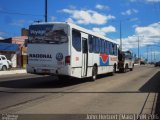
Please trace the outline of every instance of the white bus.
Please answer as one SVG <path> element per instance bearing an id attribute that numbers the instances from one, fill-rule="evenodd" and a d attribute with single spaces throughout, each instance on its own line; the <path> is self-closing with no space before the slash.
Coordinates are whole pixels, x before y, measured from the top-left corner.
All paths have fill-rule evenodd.
<path id="1" fill-rule="evenodd" d="M 118 54 L 117 43 L 105 37 L 76 25 L 71 23 L 59 22 L 55 22 L 51 23 L 40 23 L 34 24 L 29 27 L 28 54 L 27 73 L 38 74 L 58 75 L 59 77 L 68 76 L 79 78 L 91 77 L 94 81 L 98 74 L 110 73 L 114 73 L 116 71 L 118 60 Z"/>

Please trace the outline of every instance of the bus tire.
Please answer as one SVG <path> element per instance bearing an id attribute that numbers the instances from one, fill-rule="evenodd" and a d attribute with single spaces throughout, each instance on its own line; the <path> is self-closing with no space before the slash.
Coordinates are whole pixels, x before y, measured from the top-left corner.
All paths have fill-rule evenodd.
<path id="1" fill-rule="evenodd" d="M 130 71 L 133 71 L 133 68 L 130 68 Z"/>
<path id="2" fill-rule="evenodd" d="M 64 80 L 64 76 L 59 75 L 58 78 L 58 80 L 62 80 L 60 81 Z"/>
<path id="3" fill-rule="evenodd" d="M 128 63 L 125 67 L 125 72 L 129 71 L 128 70 Z"/>
<path id="4" fill-rule="evenodd" d="M 116 73 L 117 69 L 116 70 L 117 66 L 116 63 L 113 68 L 113 74 Z"/>
<path id="5" fill-rule="evenodd" d="M 134 63 L 131 69 L 130 67 L 130 71 L 133 71 L 134 65 Z"/>
<path id="6" fill-rule="evenodd" d="M 97 78 L 97 67 L 95 65 L 92 70 L 92 74 L 91 81 L 95 81 Z"/>
<path id="7" fill-rule="evenodd" d="M 122 73 L 123 71 L 123 69 L 121 68 L 119 68 L 119 72 Z"/>
<path id="8" fill-rule="evenodd" d="M 59 79 L 57 80 L 64 81 L 72 79 L 68 76 L 63 75 L 59 75 L 58 78 Z"/>
<path id="9" fill-rule="evenodd" d="M 112 71 L 109 75 L 111 76 L 115 75 L 116 71 L 117 71 L 116 67 L 117 67 L 115 63 L 113 67 L 113 73 Z"/>

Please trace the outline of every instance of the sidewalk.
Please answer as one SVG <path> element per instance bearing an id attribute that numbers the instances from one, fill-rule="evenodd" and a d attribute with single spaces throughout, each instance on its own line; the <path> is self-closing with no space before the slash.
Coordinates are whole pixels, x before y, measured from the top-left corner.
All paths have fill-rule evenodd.
<path id="1" fill-rule="evenodd" d="M 26 69 L 13 69 L 5 71 L 0 71 L 0 76 L 5 75 L 18 74 L 26 73 Z"/>

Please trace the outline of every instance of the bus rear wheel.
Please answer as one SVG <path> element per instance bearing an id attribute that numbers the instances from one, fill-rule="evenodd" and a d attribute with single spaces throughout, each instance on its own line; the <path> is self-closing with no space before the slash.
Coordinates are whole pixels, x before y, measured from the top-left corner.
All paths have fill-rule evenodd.
<path id="1" fill-rule="evenodd" d="M 130 68 L 130 71 L 133 71 L 133 68 Z"/>
<path id="2" fill-rule="evenodd" d="M 97 78 L 97 68 L 98 67 L 94 66 L 92 72 L 92 74 L 91 81 L 95 81 Z"/>
<path id="3" fill-rule="evenodd" d="M 117 69 L 117 65 L 115 64 L 113 67 L 113 75 L 116 73 Z"/>
<path id="4" fill-rule="evenodd" d="M 58 78 L 58 80 L 62 81 L 66 81 L 71 79 L 71 77 L 62 75 L 59 75 Z"/>

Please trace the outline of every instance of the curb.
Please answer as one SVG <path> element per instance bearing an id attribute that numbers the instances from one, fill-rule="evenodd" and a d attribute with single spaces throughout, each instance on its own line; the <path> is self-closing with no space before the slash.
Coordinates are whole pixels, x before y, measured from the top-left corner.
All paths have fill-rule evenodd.
<path id="1" fill-rule="evenodd" d="M 24 70 L 16 70 L 4 71 L 0 71 L 0 76 L 5 75 L 18 74 L 26 73 L 26 72 L 25 68 Z"/>
<path id="2" fill-rule="evenodd" d="M 144 107 L 141 114 L 143 115 L 144 114 L 153 115 L 155 112 L 156 108 L 156 104 L 158 93 L 148 93 L 148 96 L 144 105 Z"/>

